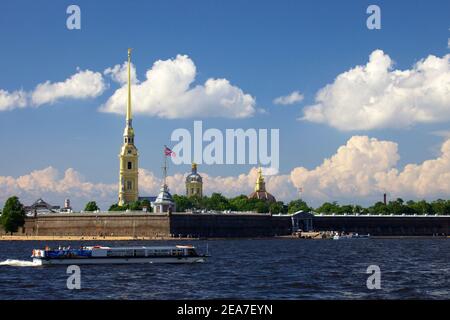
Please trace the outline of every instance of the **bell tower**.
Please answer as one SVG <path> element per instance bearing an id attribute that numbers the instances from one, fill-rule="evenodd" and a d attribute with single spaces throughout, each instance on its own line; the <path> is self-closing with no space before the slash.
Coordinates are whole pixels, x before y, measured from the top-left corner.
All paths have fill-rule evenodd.
<path id="1" fill-rule="evenodd" d="M 202 177 L 198 174 L 197 169 L 197 165 L 196 163 L 192 163 L 192 170 L 190 174 L 186 177 L 185 185 L 186 187 L 186 196 L 189 197 L 193 196 L 197 196 L 201 198 L 203 196 L 202 189 L 203 185 L 202 181 Z"/>
<path id="2" fill-rule="evenodd" d="M 124 138 L 122 147 L 119 155 L 120 161 L 119 186 L 119 195 L 118 204 L 123 205 L 138 200 L 138 151 L 134 144 L 134 136 L 135 138 L 134 130 L 132 126 L 131 88 L 130 66 L 131 62 L 131 49 L 128 49 L 128 92 L 127 101 L 126 124 L 124 131 L 123 138 Z"/>

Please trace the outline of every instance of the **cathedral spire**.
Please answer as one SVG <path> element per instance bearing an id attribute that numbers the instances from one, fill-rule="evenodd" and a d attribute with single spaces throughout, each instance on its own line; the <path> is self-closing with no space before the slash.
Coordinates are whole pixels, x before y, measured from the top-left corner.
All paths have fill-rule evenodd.
<path id="1" fill-rule="evenodd" d="M 128 91 L 127 106 L 127 110 L 126 121 L 128 126 L 132 126 L 132 121 L 131 102 L 131 56 L 131 48 L 128 48 L 128 64 L 127 68 L 128 78 Z"/>
<path id="2" fill-rule="evenodd" d="M 127 101 L 126 124 L 123 136 L 123 144 L 119 156 L 120 160 L 119 183 L 119 205 L 122 205 L 136 201 L 139 199 L 138 186 L 138 151 L 134 143 L 135 134 L 132 125 L 131 100 L 131 49 L 128 49 L 128 94 Z"/>
<path id="3" fill-rule="evenodd" d="M 250 199 L 258 199 L 263 200 L 269 202 L 276 202 L 276 200 L 274 196 L 268 192 L 267 193 L 266 188 L 261 166 L 259 166 L 257 173 L 257 177 L 254 190 L 248 197 Z"/>
<path id="4" fill-rule="evenodd" d="M 265 192 L 265 183 L 264 178 L 262 173 L 262 169 L 261 166 L 259 166 L 257 180 L 255 186 L 255 192 Z"/>

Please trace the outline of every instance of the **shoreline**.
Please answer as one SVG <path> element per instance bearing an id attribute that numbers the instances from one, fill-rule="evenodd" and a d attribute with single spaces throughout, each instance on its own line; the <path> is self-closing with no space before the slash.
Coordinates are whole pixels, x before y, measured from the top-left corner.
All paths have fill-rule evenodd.
<path id="1" fill-rule="evenodd" d="M 34 236 L 0 235 L 0 241 L 151 241 L 167 241 L 212 240 L 264 240 L 292 240 L 332 240 L 330 239 L 304 239 L 289 235 L 284 236 L 264 237 L 254 237 L 232 238 L 188 238 L 184 237 L 180 238 L 170 237 L 143 237 L 121 236 Z M 450 236 L 371 236 L 372 239 L 445 239 L 450 239 Z"/>
<path id="2" fill-rule="evenodd" d="M 162 237 L 143 237 L 121 236 L 20 236 L 12 235 L 14 236 L 6 235 L 0 236 L 0 241 L 130 241 L 153 240 L 165 240 L 163 241 L 172 240 L 200 240 L 197 238 L 184 238 Z"/>

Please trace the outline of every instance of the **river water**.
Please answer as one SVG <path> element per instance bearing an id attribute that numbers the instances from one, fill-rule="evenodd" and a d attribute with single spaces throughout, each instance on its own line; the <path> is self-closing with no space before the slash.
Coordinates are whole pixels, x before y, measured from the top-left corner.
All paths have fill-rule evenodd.
<path id="1" fill-rule="evenodd" d="M 44 247 L 92 245 L 92 242 L 64 241 L 0 241 L 0 299 L 418 299 L 450 299 L 450 239 L 391 239 L 323 240 L 264 240 L 154 241 L 98 241 L 94 243 L 109 246 L 184 244 L 191 243 L 204 253 L 207 243 L 211 257 L 206 263 L 177 265 L 160 264 L 128 265 L 99 265 L 81 266 L 81 290 L 71 290 L 67 288 L 67 280 L 70 275 L 66 273 L 66 266 L 32 266 L 30 256 L 32 249 Z M 366 282 L 369 276 L 366 272 L 369 265 L 378 265 L 381 271 L 381 289 L 368 290 Z"/>

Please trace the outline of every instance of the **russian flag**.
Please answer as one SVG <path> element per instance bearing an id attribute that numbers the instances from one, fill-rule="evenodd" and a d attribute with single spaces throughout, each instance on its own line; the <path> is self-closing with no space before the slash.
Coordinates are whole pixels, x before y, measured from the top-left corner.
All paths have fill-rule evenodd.
<path id="1" fill-rule="evenodd" d="M 176 156 L 175 152 L 174 152 L 169 148 L 165 145 L 164 152 L 165 156 L 171 156 L 175 157 Z"/>

